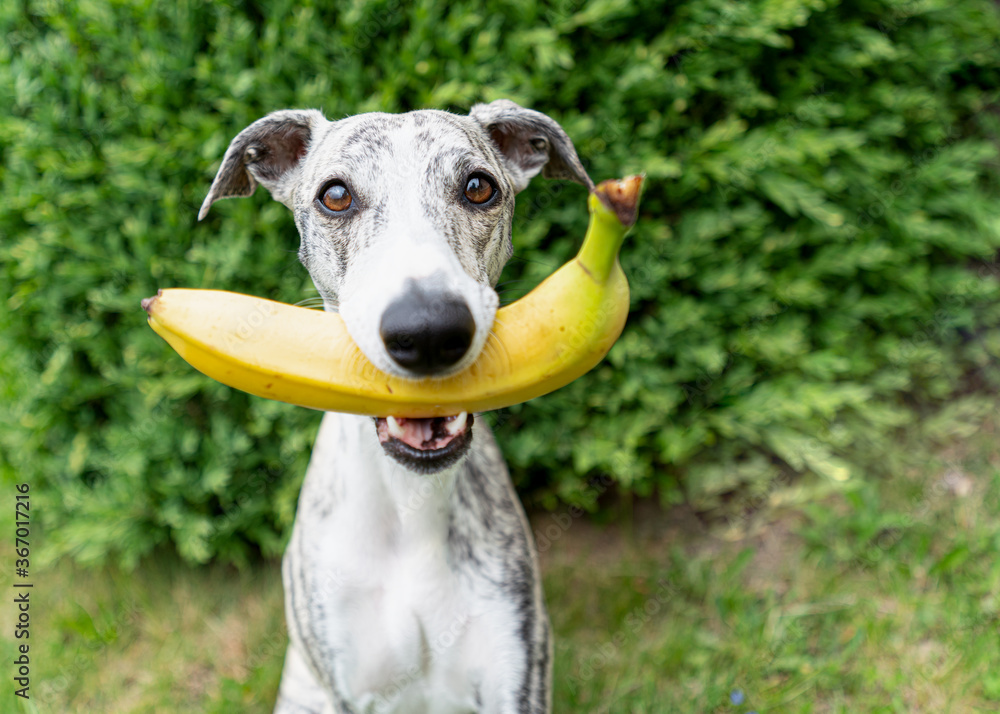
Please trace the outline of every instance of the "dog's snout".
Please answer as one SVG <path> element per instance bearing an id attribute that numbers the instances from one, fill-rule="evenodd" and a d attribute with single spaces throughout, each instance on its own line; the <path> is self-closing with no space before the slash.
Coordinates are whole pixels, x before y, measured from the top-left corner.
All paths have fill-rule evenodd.
<path id="1" fill-rule="evenodd" d="M 474 337 L 476 326 L 472 313 L 464 300 L 451 294 L 428 293 L 412 287 L 400 298 L 391 303 L 384 312 L 380 324 L 380 335 L 390 357 L 399 365 L 411 372 L 422 375 L 430 375 L 443 372 L 460 361 L 469 349 Z"/>

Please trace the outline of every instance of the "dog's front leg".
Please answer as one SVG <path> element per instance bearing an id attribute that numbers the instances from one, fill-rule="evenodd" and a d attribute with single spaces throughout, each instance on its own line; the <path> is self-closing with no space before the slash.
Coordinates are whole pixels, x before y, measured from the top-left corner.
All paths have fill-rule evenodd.
<path id="1" fill-rule="evenodd" d="M 347 714 L 343 711 L 338 711 L 325 695 L 324 691 L 306 664 L 303 655 L 294 643 L 290 643 L 287 650 L 274 714 Z"/>

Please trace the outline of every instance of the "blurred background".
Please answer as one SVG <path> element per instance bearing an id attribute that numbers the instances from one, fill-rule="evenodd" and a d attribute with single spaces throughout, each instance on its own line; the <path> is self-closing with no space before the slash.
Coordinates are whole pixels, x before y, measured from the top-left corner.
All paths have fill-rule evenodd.
<path id="1" fill-rule="evenodd" d="M 298 239 L 290 213 L 261 190 L 250 199 L 220 203 L 201 224 L 195 217 L 231 137 L 276 108 L 315 107 L 332 119 L 362 112 L 435 108 L 465 113 L 473 103 L 505 97 L 553 116 L 565 128 L 595 181 L 644 170 L 649 178 L 639 219 L 620 258 L 632 286 L 632 311 L 624 334 L 601 367 L 556 393 L 489 416 L 535 527 L 557 639 L 555 711 L 999 712 L 1000 462 L 995 433 L 1000 375 L 1000 10 L 992 0 L 778 0 L 438 2 L 66 2 L 25 0 L 0 7 L 0 396 L 0 475 L 13 503 L 13 483 L 31 484 L 34 564 L 39 580 L 37 711 L 270 711 L 285 644 L 278 563 L 320 414 L 238 393 L 193 371 L 147 327 L 138 301 L 167 286 L 228 289 L 293 303 L 317 294 L 296 258 Z M 576 251 L 586 220 L 582 187 L 537 179 L 518 199 L 512 258 L 498 287 L 505 303 L 523 295 Z M 14 612 L 4 607 L 0 619 L 6 637 Z"/>

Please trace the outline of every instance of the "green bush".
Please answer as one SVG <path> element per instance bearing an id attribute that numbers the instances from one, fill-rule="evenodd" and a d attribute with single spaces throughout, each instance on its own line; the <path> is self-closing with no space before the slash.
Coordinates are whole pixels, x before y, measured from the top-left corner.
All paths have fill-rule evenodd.
<path id="1" fill-rule="evenodd" d="M 278 107 L 318 107 L 332 118 L 370 110 L 400 111 L 428 107 L 466 111 L 472 103 L 506 96 L 562 122 L 595 180 L 643 169 L 650 176 L 641 218 L 621 257 L 633 287 L 633 311 L 624 335 L 602 367 L 554 395 L 496 414 L 497 431 L 525 497 L 547 504 L 593 501 L 586 477 L 610 473 L 625 491 L 710 506 L 735 489 L 760 486 L 788 468 L 834 484 L 878 472 L 878 450 L 898 426 L 997 381 L 992 359 L 1000 349 L 1000 289 L 993 260 L 999 245 L 996 87 L 1000 86 L 1000 20 L 991 1 L 772 0 L 677 2 L 361 2 L 319 8 L 311 2 L 25 2 L 0 8 L 0 85 L 3 200 L 0 204 L 0 395 L 0 457 L 6 477 L 32 482 L 50 553 L 133 561 L 158 544 L 172 543 L 189 561 L 278 553 L 289 525 L 319 414 L 238 394 L 193 372 L 146 325 L 138 301 L 163 286 L 220 287 L 293 302 L 315 294 L 296 258 L 297 236 L 289 213 L 265 194 L 221 204 L 199 225 L 195 215 L 230 138 L 251 121 Z M 519 198 L 513 259 L 503 278 L 505 300 L 519 296 L 572 253 L 585 223 L 581 188 L 538 180 Z M 955 403 L 946 426 L 985 403 L 974 396 Z"/>

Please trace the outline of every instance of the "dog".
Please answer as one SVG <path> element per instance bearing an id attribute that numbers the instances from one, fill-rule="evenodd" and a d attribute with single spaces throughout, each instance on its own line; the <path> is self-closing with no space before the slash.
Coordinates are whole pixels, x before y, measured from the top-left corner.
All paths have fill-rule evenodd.
<path id="1" fill-rule="evenodd" d="M 434 419 L 373 418 L 329 412 L 324 415 L 303 484 L 282 571 L 289 641 L 275 714 L 421 713 L 540 714 L 551 712 L 552 643 L 535 546 L 504 461 L 488 427 L 469 413 Z M 467 116 L 429 109 L 400 114 L 367 113 L 329 122 L 318 110 L 278 110 L 251 124 L 232 140 L 198 216 L 201 220 L 218 199 L 251 195 L 259 183 L 292 211 L 301 240 L 298 253 L 328 311 L 338 311 L 357 345 L 378 369 L 400 377 L 419 378 L 456 374 L 476 360 L 490 332 L 499 301 L 495 285 L 512 252 L 511 227 L 516 195 L 538 174 L 594 187 L 566 133 L 552 118 L 506 100 L 474 105 Z"/>

